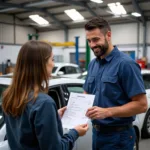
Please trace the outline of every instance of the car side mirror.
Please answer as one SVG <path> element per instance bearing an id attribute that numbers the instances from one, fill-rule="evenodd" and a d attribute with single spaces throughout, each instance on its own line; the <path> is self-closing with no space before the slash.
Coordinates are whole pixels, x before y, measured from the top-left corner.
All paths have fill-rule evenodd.
<path id="1" fill-rule="evenodd" d="M 64 75 L 64 72 L 62 71 L 60 71 L 56 74 L 59 76 Z"/>

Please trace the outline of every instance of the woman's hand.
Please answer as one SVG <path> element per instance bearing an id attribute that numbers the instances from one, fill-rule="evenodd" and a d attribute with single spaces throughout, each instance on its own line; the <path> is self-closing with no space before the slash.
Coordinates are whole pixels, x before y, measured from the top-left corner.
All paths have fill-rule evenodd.
<path id="1" fill-rule="evenodd" d="M 74 128 L 74 129 L 78 132 L 79 136 L 84 136 L 88 130 L 89 128 L 88 124 L 81 124 L 83 125 L 79 125 Z"/>
<path id="2" fill-rule="evenodd" d="M 58 110 L 58 113 L 59 115 L 61 119 L 67 107 L 66 106 Z"/>

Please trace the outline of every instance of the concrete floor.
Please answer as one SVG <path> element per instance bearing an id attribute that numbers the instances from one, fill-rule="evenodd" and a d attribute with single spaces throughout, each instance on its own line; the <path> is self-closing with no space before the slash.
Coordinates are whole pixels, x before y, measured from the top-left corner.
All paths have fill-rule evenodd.
<path id="1" fill-rule="evenodd" d="M 142 139 L 140 142 L 139 146 L 139 150 L 150 150 L 150 139 Z"/>

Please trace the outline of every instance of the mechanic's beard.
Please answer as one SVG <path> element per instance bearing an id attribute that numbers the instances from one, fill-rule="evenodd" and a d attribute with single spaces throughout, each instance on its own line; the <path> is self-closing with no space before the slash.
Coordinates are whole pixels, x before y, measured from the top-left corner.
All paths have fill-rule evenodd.
<path id="1" fill-rule="evenodd" d="M 98 58 L 96 59 L 99 59 L 104 55 L 107 53 L 109 46 L 107 41 L 105 38 L 105 43 L 103 45 L 99 45 L 92 48 L 93 51 L 95 56 Z M 94 52 L 94 50 L 95 48 L 98 48 L 100 50 L 96 52 Z"/>

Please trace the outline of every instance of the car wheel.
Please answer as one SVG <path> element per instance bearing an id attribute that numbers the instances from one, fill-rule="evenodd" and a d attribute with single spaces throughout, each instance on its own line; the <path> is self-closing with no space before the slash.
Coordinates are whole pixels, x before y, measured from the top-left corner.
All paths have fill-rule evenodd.
<path id="1" fill-rule="evenodd" d="M 142 138 L 150 138 L 150 110 L 149 110 L 146 115 L 144 122 L 143 128 L 142 129 Z"/>
<path id="2" fill-rule="evenodd" d="M 134 149 L 132 150 L 139 150 L 139 141 L 137 137 L 134 144 Z"/>

